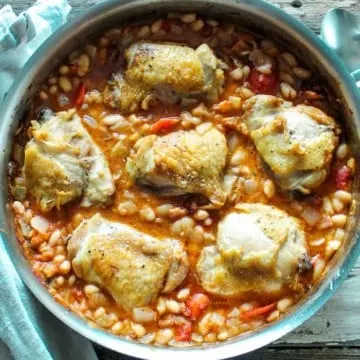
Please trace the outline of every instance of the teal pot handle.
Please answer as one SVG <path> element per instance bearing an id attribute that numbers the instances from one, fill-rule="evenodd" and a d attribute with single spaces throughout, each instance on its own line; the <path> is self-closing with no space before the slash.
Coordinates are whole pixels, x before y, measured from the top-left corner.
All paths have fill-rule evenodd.
<path id="1" fill-rule="evenodd" d="M 356 82 L 358 88 L 360 88 L 360 17 L 350 12 L 343 9 L 333 8 L 326 13 L 322 22 L 321 31 L 321 37 L 327 44 L 331 48 L 332 48 L 343 61 Z"/>

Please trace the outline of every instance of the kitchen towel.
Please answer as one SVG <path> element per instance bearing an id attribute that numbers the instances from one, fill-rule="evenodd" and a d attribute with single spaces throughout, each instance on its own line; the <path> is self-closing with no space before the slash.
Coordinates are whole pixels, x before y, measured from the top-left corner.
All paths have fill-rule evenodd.
<path id="1" fill-rule="evenodd" d="M 69 328 L 56 318 L 36 300 L 20 279 L 6 249 L 6 239 L 0 234 L 0 359 L 31 360 L 96 360 L 97 356 L 90 341 L 87 340 Z M 12 82 L 19 71 L 34 52 L 56 29 L 64 23 L 71 8 L 66 0 L 39 0 L 31 8 L 17 16 L 9 5 L 4 6 L 0 11 L 0 105 Z"/>

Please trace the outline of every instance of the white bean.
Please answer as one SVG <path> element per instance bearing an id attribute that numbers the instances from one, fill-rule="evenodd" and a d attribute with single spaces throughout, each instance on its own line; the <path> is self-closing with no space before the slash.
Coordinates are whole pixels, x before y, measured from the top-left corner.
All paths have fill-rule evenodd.
<path id="1" fill-rule="evenodd" d="M 171 230 L 174 234 L 186 237 L 190 235 L 192 231 L 195 224 L 193 219 L 191 217 L 185 216 L 184 217 L 174 222 L 171 227 Z"/>
<path id="2" fill-rule="evenodd" d="M 169 210 L 173 208 L 174 207 L 170 204 L 164 204 L 159 206 L 155 209 L 155 211 L 156 215 L 162 217 L 167 217 L 169 214 Z"/>
<path id="3" fill-rule="evenodd" d="M 315 264 L 314 266 L 313 275 L 313 280 L 315 281 L 319 279 L 322 273 L 325 268 L 325 261 L 322 259 L 318 259 Z"/>
<path id="4" fill-rule="evenodd" d="M 51 235 L 48 242 L 51 246 L 57 245 L 60 239 L 61 235 L 61 231 L 58 229 L 56 229 Z"/>
<path id="5" fill-rule="evenodd" d="M 196 32 L 201 30 L 202 28 L 203 30 L 204 25 L 205 25 L 203 20 L 201 19 L 199 19 L 194 22 L 193 21 L 192 27 L 193 31 L 195 31 Z"/>
<path id="6" fill-rule="evenodd" d="M 239 67 L 235 69 L 230 72 L 230 77 L 235 80 L 240 81 L 243 77 L 243 70 Z"/>
<path id="7" fill-rule="evenodd" d="M 333 205 L 329 197 L 324 197 L 323 200 L 323 209 L 327 215 L 332 215 L 334 214 L 334 210 Z"/>
<path id="8" fill-rule="evenodd" d="M 156 216 L 155 217 L 155 213 L 152 208 L 148 206 L 144 206 L 140 211 L 140 218 L 145 221 L 150 222 L 154 221 Z"/>
<path id="9" fill-rule="evenodd" d="M 345 231 L 342 229 L 338 228 L 338 230 L 337 228 L 334 235 L 334 239 L 338 240 L 342 242 L 344 240 L 345 236 Z"/>
<path id="10" fill-rule="evenodd" d="M 165 301 L 162 297 L 160 297 L 157 302 L 157 304 L 156 309 L 159 314 L 160 315 L 164 314 L 166 310 L 166 306 Z"/>
<path id="11" fill-rule="evenodd" d="M 25 208 L 23 204 L 22 203 L 18 201 L 14 201 L 12 205 L 13 209 L 14 209 L 15 213 L 20 215 L 24 213 L 25 212 Z"/>
<path id="12" fill-rule="evenodd" d="M 219 341 L 223 341 L 227 339 L 228 339 L 229 335 L 230 334 L 226 331 L 222 331 L 224 332 L 219 333 L 217 337 L 217 338 Z"/>
<path id="13" fill-rule="evenodd" d="M 333 221 L 334 226 L 339 227 L 344 227 L 347 221 L 347 216 L 343 214 L 336 214 L 331 217 L 332 223 Z"/>
<path id="14" fill-rule="evenodd" d="M 196 225 L 190 236 L 190 240 L 196 243 L 201 243 L 203 241 L 204 235 L 204 230 L 202 226 L 200 225 Z"/>
<path id="15" fill-rule="evenodd" d="M 281 92 L 284 97 L 284 98 L 289 99 L 295 99 L 297 95 L 297 93 L 296 91 L 289 83 L 285 82 L 281 82 L 280 84 L 280 88 Z"/>
<path id="16" fill-rule="evenodd" d="M 344 207 L 344 203 L 336 197 L 335 197 L 332 199 L 332 203 L 334 208 L 336 212 L 340 212 L 342 211 Z"/>
<path id="17" fill-rule="evenodd" d="M 173 300 L 167 300 L 166 299 L 165 304 L 167 311 L 168 311 L 175 314 L 179 314 L 181 311 L 181 307 L 179 303 L 177 301 Z"/>
<path id="18" fill-rule="evenodd" d="M 337 159 L 341 160 L 345 159 L 348 155 L 349 151 L 349 146 L 346 144 L 340 144 L 338 148 L 337 147 L 336 155 Z"/>
<path id="19" fill-rule="evenodd" d="M 148 36 L 146 35 L 150 34 L 150 27 L 148 26 L 143 26 L 139 31 L 137 35 L 142 38 L 143 37 Z"/>
<path id="20" fill-rule="evenodd" d="M 71 268 L 71 264 L 69 260 L 65 260 L 64 262 L 63 260 L 63 264 L 62 262 L 59 267 L 59 271 L 64 274 L 66 274 L 70 272 Z"/>
<path id="21" fill-rule="evenodd" d="M 99 318 L 107 313 L 106 312 L 106 311 L 104 307 L 99 307 L 99 309 L 98 307 L 94 313 L 94 317 L 96 318 Z"/>
<path id="22" fill-rule="evenodd" d="M 295 78 L 292 75 L 285 71 L 280 71 L 280 73 L 279 77 L 281 82 L 287 83 L 292 86 L 295 86 L 296 84 Z"/>
<path id="23" fill-rule="evenodd" d="M 275 186 L 272 180 L 270 179 L 268 179 L 264 181 L 263 188 L 264 194 L 270 199 L 274 197 L 275 195 Z"/>
<path id="24" fill-rule="evenodd" d="M 334 197 L 338 199 L 344 203 L 345 204 L 349 203 L 352 199 L 352 194 L 346 191 L 343 190 L 339 190 L 334 193 Z"/>
<path id="25" fill-rule="evenodd" d="M 100 290 L 96 285 L 90 284 L 88 284 L 84 286 L 84 290 L 87 295 L 93 294 L 99 292 Z"/>
<path id="26" fill-rule="evenodd" d="M 111 327 L 111 331 L 115 334 L 120 334 L 123 328 L 123 322 L 119 321 L 117 322 Z"/>
<path id="27" fill-rule="evenodd" d="M 122 216 L 128 215 L 132 215 L 136 213 L 137 212 L 137 208 L 134 202 L 130 200 L 124 202 L 119 204 L 117 209 L 120 215 L 124 215 Z"/>
<path id="28" fill-rule="evenodd" d="M 271 322 L 277 320 L 279 318 L 280 314 L 279 310 L 275 310 L 273 311 L 272 311 L 266 319 L 267 322 Z"/>
<path id="29" fill-rule="evenodd" d="M 53 260 L 54 263 L 60 264 L 66 259 L 65 255 L 61 254 L 57 255 L 56 255 Z"/>
<path id="30" fill-rule="evenodd" d="M 183 289 L 182 289 L 178 292 L 177 297 L 178 300 L 183 301 L 187 299 L 189 297 L 190 293 L 190 289 L 189 288 L 185 288 Z"/>
<path id="31" fill-rule="evenodd" d="M 155 338 L 155 342 L 162 345 L 165 345 L 173 338 L 174 334 L 172 329 L 165 328 L 167 329 L 162 329 L 158 330 Z"/>
<path id="32" fill-rule="evenodd" d="M 188 23 L 186 24 L 193 23 L 196 19 L 196 14 L 194 13 L 190 13 L 188 14 L 184 14 L 180 16 L 180 20 L 184 23 Z"/>
<path id="33" fill-rule="evenodd" d="M 158 20 L 152 24 L 151 28 L 151 32 L 155 34 L 158 33 L 162 26 L 163 22 L 163 21 L 164 20 L 160 19 Z"/>
<path id="34" fill-rule="evenodd" d="M 59 85 L 62 90 L 67 93 L 68 92 L 72 91 L 72 84 L 68 77 L 64 76 L 61 76 L 59 79 Z"/>
<path id="35" fill-rule="evenodd" d="M 293 301 L 291 298 L 284 298 L 280 300 L 279 300 L 277 304 L 277 308 L 280 312 L 284 312 L 288 307 L 292 305 Z"/>
<path id="36" fill-rule="evenodd" d="M 43 90 L 42 89 L 39 93 L 39 95 L 40 99 L 44 101 L 48 99 L 48 97 L 47 93 Z"/>
<path id="37" fill-rule="evenodd" d="M 293 67 L 297 66 L 298 63 L 296 57 L 292 54 L 288 52 L 284 52 L 286 53 L 282 53 L 281 56 L 289 65 Z"/>
<path id="38" fill-rule="evenodd" d="M 137 337 L 138 339 L 146 334 L 146 329 L 140 324 L 135 323 L 131 323 L 131 328 L 134 332 Z"/>
<path id="39" fill-rule="evenodd" d="M 309 79 L 311 76 L 312 75 L 310 71 L 306 69 L 299 67 L 294 67 L 293 70 L 294 73 L 299 79 L 304 80 Z"/>
<path id="40" fill-rule="evenodd" d="M 198 209 L 194 215 L 194 219 L 200 221 L 202 221 L 209 217 L 209 213 L 206 210 L 200 209 L 199 210 Z"/>
<path id="41" fill-rule="evenodd" d="M 342 243 L 338 240 L 332 240 L 328 242 L 326 246 L 325 253 L 326 258 L 330 258 L 334 253 L 335 252 L 340 248 L 341 244 Z"/>

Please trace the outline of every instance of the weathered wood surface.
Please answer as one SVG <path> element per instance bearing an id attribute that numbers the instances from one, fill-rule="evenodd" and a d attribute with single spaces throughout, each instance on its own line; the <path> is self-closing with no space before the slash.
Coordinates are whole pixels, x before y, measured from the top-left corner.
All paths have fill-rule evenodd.
<path id="1" fill-rule="evenodd" d="M 360 348 L 334 348 L 330 347 L 320 348 L 283 348 L 267 347 L 239 357 L 228 359 L 231 360 L 310 360 L 308 359 L 317 360 L 360 360 Z M 126 356 L 115 354 L 115 353 L 105 349 L 97 349 L 99 360 L 135 360 L 135 358 L 130 358 Z"/>
<path id="2" fill-rule="evenodd" d="M 315 360 L 356 360 L 360 359 L 360 259 L 349 277 L 335 295 L 321 311 L 296 330 L 283 338 L 275 344 L 242 357 L 241 360 L 282 360 L 286 359 L 297 360 L 307 360 L 311 358 Z M 315 32 L 319 32 L 322 17 L 330 8 L 339 7 L 347 9 L 360 15 L 360 0 L 268 0 L 293 15 L 305 23 Z M 73 8 L 70 17 L 76 16 L 91 5 L 95 4 L 96 0 L 69 0 Z M 100 360 L 129 360 L 130 358 L 96 346 L 97 352 Z M 17 14 L 35 2 L 34 0 L 0 0 L 0 7 L 10 2 Z"/>
<path id="3" fill-rule="evenodd" d="M 293 15 L 304 22 L 314 31 L 319 32 L 322 16 L 331 8 L 336 7 L 340 7 L 360 14 L 360 0 L 267 0 L 270 2 L 278 6 L 287 12 Z M 72 6 L 73 10 L 70 16 L 72 17 L 80 14 L 83 10 L 96 3 L 96 0 L 68 0 Z M 0 6 L 7 3 L 11 4 L 16 12 L 20 12 L 35 2 L 35 0 L 0 0 Z M 180 0 L 173 0 L 178 1 Z"/>

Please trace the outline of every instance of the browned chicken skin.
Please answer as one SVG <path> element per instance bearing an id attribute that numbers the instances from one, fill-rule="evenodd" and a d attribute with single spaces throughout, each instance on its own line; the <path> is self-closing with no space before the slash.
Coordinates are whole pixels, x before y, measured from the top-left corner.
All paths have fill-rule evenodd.
<path id="1" fill-rule="evenodd" d="M 175 289 L 186 277 L 189 265 L 187 255 L 179 241 L 168 239 L 159 240 L 152 237 L 124 224 L 109 221 L 96 214 L 91 219 L 83 221 L 73 233 L 68 243 L 68 251 L 76 275 L 87 281 L 95 283 L 109 291 L 115 300 L 119 304 L 126 310 L 151 304 L 160 293 L 168 293 Z"/>
<path id="2" fill-rule="evenodd" d="M 302 105 L 294 106 L 280 98 L 268 95 L 257 95 L 246 101 L 243 107 L 245 111 L 237 125 L 240 130 L 251 137 L 255 144 L 257 150 L 270 169 L 280 187 L 286 190 L 297 190 L 304 193 L 308 193 L 323 182 L 328 174 L 333 154 L 338 142 L 340 130 L 332 118 L 319 109 L 309 106 Z"/>
<path id="3" fill-rule="evenodd" d="M 219 67 L 219 61 L 208 46 L 204 44 L 195 49 L 182 45 L 170 43 L 144 42 L 139 42 L 132 45 L 126 50 L 125 55 L 127 62 L 127 69 L 123 75 L 117 74 L 105 90 L 105 102 L 112 107 L 117 108 L 124 112 L 134 111 L 145 97 L 152 94 L 163 103 L 173 103 L 184 97 L 200 97 L 210 101 L 216 101 L 222 89 L 223 77 L 223 72 Z"/>
<path id="4" fill-rule="evenodd" d="M 35 198 L 42 211 L 46 212 L 55 207 L 59 208 L 64 204 L 75 199 L 82 197 L 81 205 L 85 207 L 108 202 L 115 189 L 108 163 L 104 156 L 81 123 L 81 118 L 72 110 L 65 112 L 59 112 L 43 123 L 32 122 L 32 138 L 27 144 L 25 150 L 24 172 L 26 185 Z"/>
<path id="5" fill-rule="evenodd" d="M 187 131 L 177 131 L 164 136 L 151 135 L 141 139 L 135 144 L 136 154 L 128 160 L 127 169 L 138 181 L 158 188 L 168 195 L 176 195 L 188 193 L 197 193 L 206 196 L 214 207 L 220 207 L 224 204 L 226 196 L 222 184 L 223 171 L 226 163 L 227 151 L 227 145 L 225 137 L 219 130 L 209 124 L 209 128 L 205 132 L 195 130 Z"/>
<path id="6" fill-rule="evenodd" d="M 197 263 L 197 272 L 202 286 L 209 292 L 221 296 L 240 296 L 249 292 L 255 292 L 273 294 L 281 294 L 287 284 L 294 283 L 299 264 L 308 258 L 304 232 L 299 222 L 282 211 L 274 207 L 260 204 L 238 204 L 234 211 L 224 217 L 219 224 L 218 229 L 216 246 L 209 246 L 204 248 Z"/>

